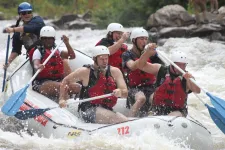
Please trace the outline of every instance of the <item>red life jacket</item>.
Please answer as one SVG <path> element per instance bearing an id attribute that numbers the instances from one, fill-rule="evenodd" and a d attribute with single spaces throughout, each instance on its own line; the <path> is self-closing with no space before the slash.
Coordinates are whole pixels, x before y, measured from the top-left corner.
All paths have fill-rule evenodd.
<path id="1" fill-rule="evenodd" d="M 156 106 L 169 106 L 175 108 L 180 109 L 184 108 L 187 97 L 187 93 L 184 90 L 182 86 L 181 78 L 179 77 L 175 78 L 172 82 L 172 80 L 167 72 L 165 80 L 156 90 L 154 94 L 153 101 L 153 105 Z"/>
<path id="2" fill-rule="evenodd" d="M 109 65 L 119 68 L 121 71 L 122 69 L 122 56 L 123 52 L 127 51 L 128 49 L 127 45 L 123 44 L 122 45 L 120 49 L 119 49 L 113 54 L 109 56 Z"/>
<path id="3" fill-rule="evenodd" d="M 116 88 L 116 84 L 112 76 L 107 76 L 109 77 L 104 76 L 101 72 L 99 75 L 99 79 L 96 81 L 95 85 L 91 87 L 88 89 L 88 93 L 89 97 L 93 97 L 106 94 L 108 93 L 112 93 Z M 107 107 L 111 108 L 116 105 L 117 101 L 117 97 L 113 96 L 110 96 L 110 97 L 98 99 L 90 102 L 92 104 L 106 105 Z M 109 71 L 111 70 L 109 69 L 108 69 Z M 108 68 L 110 68 L 109 66 Z"/>
<path id="4" fill-rule="evenodd" d="M 123 52 L 127 51 L 128 50 L 128 46 L 126 44 L 122 44 L 121 47 L 122 48 L 120 48 L 113 54 L 109 56 L 109 60 L 108 63 L 111 67 L 112 66 L 119 68 L 122 72 L 122 56 Z M 100 44 L 101 43 L 101 39 L 96 45 L 96 46 Z"/>
<path id="5" fill-rule="evenodd" d="M 156 78 L 153 74 L 147 73 L 143 71 L 139 70 L 141 69 L 137 69 L 133 71 L 129 71 L 128 75 L 127 73 L 128 81 L 128 85 L 131 87 L 142 86 L 147 85 L 151 85 L 155 83 L 156 79 Z M 151 63 L 151 61 L 152 60 L 148 59 L 148 62 Z M 136 60 L 139 58 L 134 59 Z"/>
<path id="6" fill-rule="evenodd" d="M 64 75 L 64 70 L 63 61 L 60 55 L 59 51 L 56 51 L 52 57 L 49 60 L 45 66 L 45 67 L 38 75 L 36 79 L 62 79 Z M 45 49 L 44 53 L 40 52 L 43 55 L 41 59 L 41 64 L 46 60 L 51 53 L 52 51 L 48 49 Z M 35 50 L 35 48 L 32 48 L 29 52 L 29 58 L 31 62 L 32 60 L 33 54 Z"/>

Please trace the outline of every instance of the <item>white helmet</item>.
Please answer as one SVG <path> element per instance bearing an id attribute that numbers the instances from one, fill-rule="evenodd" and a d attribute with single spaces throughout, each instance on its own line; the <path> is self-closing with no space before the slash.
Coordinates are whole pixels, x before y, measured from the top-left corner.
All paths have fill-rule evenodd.
<path id="1" fill-rule="evenodd" d="M 55 38 L 56 33 L 55 29 L 51 26 L 46 26 L 42 27 L 42 28 L 40 32 L 40 37 L 54 37 Z"/>
<path id="2" fill-rule="evenodd" d="M 174 62 L 186 63 L 187 64 L 188 63 L 187 59 L 186 54 L 180 51 L 175 51 L 177 52 L 173 52 L 171 55 L 171 60 Z"/>
<path id="3" fill-rule="evenodd" d="M 92 56 L 93 58 L 97 56 L 106 54 L 110 55 L 109 50 L 106 46 L 99 45 L 99 46 L 94 47 L 92 52 Z"/>
<path id="4" fill-rule="evenodd" d="M 117 31 L 124 32 L 124 29 L 122 25 L 118 23 L 110 23 L 107 28 L 107 32 L 112 32 Z"/>
<path id="5" fill-rule="evenodd" d="M 133 29 L 130 36 L 131 42 L 132 40 L 133 39 L 139 37 L 149 37 L 148 33 L 145 29 L 141 28 L 135 28 L 137 29 Z"/>

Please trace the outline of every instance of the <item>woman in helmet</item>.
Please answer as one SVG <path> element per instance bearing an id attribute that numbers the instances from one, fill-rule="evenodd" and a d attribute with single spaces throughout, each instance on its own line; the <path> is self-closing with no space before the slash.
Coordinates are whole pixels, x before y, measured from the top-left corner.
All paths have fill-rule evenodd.
<path id="1" fill-rule="evenodd" d="M 130 38 L 132 42 L 133 46 L 131 50 L 130 51 L 126 51 L 122 56 L 124 71 L 126 71 L 127 83 L 129 90 L 127 102 L 128 107 L 132 106 L 130 112 L 130 117 L 139 116 L 141 117 L 147 115 L 150 106 L 149 99 L 150 96 L 154 91 L 155 76 L 154 75 L 141 70 L 138 68 L 137 63 L 147 44 L 148 40 L 148 33 L 145 29 L 141 28 L 137 28 L 133 30 L 132 30 Z M 148 62 L 152 63 L 156 63 L 159 58 L 156 56 L 154 56 L 150 58 L 149 57 Z M 151 46 L 154 49 L 156 45 L 155 44 Z"/>
<path id="2" fill-rule="evenodd" d="M 186 117 L 188 112 L 187 109 L 187 103 L 188 94 L 191 92 L 200 93 L 200 88 L 190 81 L 190 78 L 194 78 L 191 74 L 187 72 L 183 75 L 174 66 L 170 65 L 168 67 L 162 66 L 159 64 L 154 64 L 146 63 L 149 56 L 151 56 L 155 55 L 156 51 L 154 49 L 148 48 L 147 48 L 146 52 L 142 55 L 138 63 L 138 66 L 147 72 L 148 72 L 157 76 L 157 80 L 156 84 L 157 88 L 152 96 L 152 106 L 151 110 L 154 116 L 155 115 L 167 115 L 182 116 Z M 171 60 L 183 70 L 185 70 L 187 63 L 187 59 L 186 55 L 182 52 L 178 51 L 172 53 Z"/>
<path id="3" fill-rule="evenodd" d="M 19 55 L 21 54 L 22 46 L 23 44 L 28 53 L 28 51 L 32 48 L 35 47 L 38 42 L 39 37 L 41 28 L 44 26 L 45 26 L 45 24 L 43 20 L 40 16 L 35 16 L 34 18 L 32 13 L 33 11 L 32 5 L 27 2 L 22 2 L 18 7 L 18 12 L 19 18 L 16 23 L 15 27 L 8 27 L 4 30 L 9 33 L 14 33 L 13 38 L 12 47 L 12 51 L 8 60 L 7 66 L 4 67 L 8 67 L 13 60 Z M 21 26 L 19 26 L 19 24 L 21 20 L 23 21 L 23 25 Z"/>
<path id="4" fill-rule="evenodd" d="M 122 25 L 118 23 L 110 23 L 107 28 L 107 37 L 100 40 L 96 45 L 102 45 L 107 46 L 110 52 L 109 61 L 109 65 L 119 68 L 122 72 L 122 59 L 121 57 L 123 52 L 127 51 L 127 45 L 123 43 L 128 39 L 128 38 L 130 34 L 128 32 L 124 32 L 124 29 Z"/>
<path id="5" fill-rule="evenodd" d="M 29 53 L 29 57 L 32 62 L 34 71 L 37 71 L 37 69 L 42 69 L 42 71 L 41 71 L 33 82 L 33 90 L 37 91 L 38 92 L 51 98 L 54 97 L 54 98 L 59 96 L 59 91 L 61 82 L 65 75 L 64 70 L 63 58 L 68 58 L 73 59 L 75 58 L 75 54 L 72 48 L 69 43 L 69 39 L 64 35 L 63 36 L 63 40 L 67 48 L 67 51 L 65 51 L 58 49 L 50 59 L 44 67 L 42 64 L 48 57 L 54 49 L 55 47 L 55 37 L 56 33 L 54 28 L 50 26 L 45 26 L 41 29 L 40 33 L 40 37 L 42 45 L 37 48 L 33 48 Z M 80 90 L 80 85 L 78 84 L 71 84 L 69 91 L 74 91 L 74 93 L 78 93 Z"/>
<path id="6" fill-rule="evenodd" d="M 78 69 L 63 79 L 60 91 L 60 103 L 59 101 L 61 107 L 65 107 L 66 103 L 65 103 L 68 96 L 67 87 L 72 83 L 80 81 L 82 85 L 82 88 L 80 94 L 80 99 L 81 99 L 112 93 L 115 95 L 109 97 L 95 100 L 88 102 L 84 102 L 79 105 L 79 112 L 81 116 L 85 122 L 98 123 L 106 124 L 123 122 L 128 120 L 123 114 L 117 113 L 113 111 L 113 106 L 115 106 L 117 102 L 117 98 L 120 97 L 127 98 L 127 88 L 123 77 L 121 72 L 118 68 L 108 65 L 109 53 L 110 55 L 108 48 L 104 46 L 97 46 L 92 49 L 94 64 L 92 65 L 86 65 Z"/>

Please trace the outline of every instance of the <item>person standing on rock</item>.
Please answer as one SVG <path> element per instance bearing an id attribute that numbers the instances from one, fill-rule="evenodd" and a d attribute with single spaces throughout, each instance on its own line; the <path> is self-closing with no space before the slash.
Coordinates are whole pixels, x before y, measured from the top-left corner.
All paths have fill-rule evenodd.
<path id="1" fill-rule="evenodd" d="M 207 0 L 190 0 L 190 1 L 194 6 L 195 15 L 196 19 L 196 23 L 198 24 L 203 23 L 203 24 L 208 23 L 208 20 L 206 16 L 206 6 Z M 203 21 L 201 21 L 199 13 L 202 12 L 203 14 Z"/>
<path id="2" fill-rule="evenodd" d="M 210 0 L 210 4 L 211 12 L 212 13 L 218 14 L 218 0 Z"/>

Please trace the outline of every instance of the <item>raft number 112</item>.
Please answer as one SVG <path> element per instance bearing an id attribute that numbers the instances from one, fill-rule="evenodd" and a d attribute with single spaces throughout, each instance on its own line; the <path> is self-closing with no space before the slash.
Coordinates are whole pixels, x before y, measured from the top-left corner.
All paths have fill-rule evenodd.
<path id="1" fill-rule="evenodd" d="M 125 135 L 129 134 L 129 126 L 127 126 L 123 127 L 117 128 L 118 134 L 121 135 Z"/>

